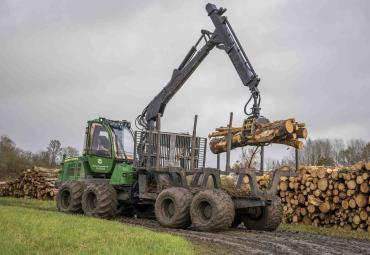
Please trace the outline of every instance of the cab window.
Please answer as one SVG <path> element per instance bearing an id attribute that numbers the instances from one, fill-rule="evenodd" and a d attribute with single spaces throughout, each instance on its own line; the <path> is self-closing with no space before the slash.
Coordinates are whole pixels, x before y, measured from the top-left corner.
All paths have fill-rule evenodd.
<path id="1" fill-rule="evenodd" d="M 125 127 L 121 128 L 114 128 L 112 129 L 115 136 L 116 144 L 117 147 L 116 152 L 116 157 L 118 158 L 125 159 L 133 159 L 134 145 L 134 140 L 132 135 L 129 129 Z"/>
<path id="2" fill-rule="evenodd" d="M 104 126 L 98 123 L 93 123 L 91 127 L 91 135 L 90 133 L 91 141 L 90 143 L 91 147 L 91 153 L 95 155 L 106 157 L 110 157 L 111 155 L 111 143 L 109 138 L 109 134 Z"/>

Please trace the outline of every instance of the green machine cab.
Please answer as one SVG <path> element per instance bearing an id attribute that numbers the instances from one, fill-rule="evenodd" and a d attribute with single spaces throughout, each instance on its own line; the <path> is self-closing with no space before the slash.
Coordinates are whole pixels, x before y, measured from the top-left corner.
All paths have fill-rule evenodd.
<path id="1" fill-rule="evenodd" d="M 90 179 L 99 180 L 108 180 L 111 185 L 126 185 L 131 186 L 135 180 L 135 170 L 133 166 L 133 158 L 134 142 L 130 122 L 126 121 L 114 121 L 103 118 L 100 118 L 88 121 L 86 129 L 83 155 L 79 157 L 64 158 L 61 167 L 61 171 L 59 177 L 59 184 L 68 181 L 85 181 Z"/>

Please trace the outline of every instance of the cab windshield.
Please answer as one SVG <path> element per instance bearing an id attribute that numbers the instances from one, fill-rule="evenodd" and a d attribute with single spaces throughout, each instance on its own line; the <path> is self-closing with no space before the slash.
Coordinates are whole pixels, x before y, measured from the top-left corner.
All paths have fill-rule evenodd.
<path id="1" fill-rule="evenodd" d="M 117 153 L 116 157 L 123 159 L 133 159 L 134 151 L 134 141 L 133 136 L 131 132 L 127 127 L 119 128 L 114 127 L 112 129 L 114 133 L 116 141 Z"/>

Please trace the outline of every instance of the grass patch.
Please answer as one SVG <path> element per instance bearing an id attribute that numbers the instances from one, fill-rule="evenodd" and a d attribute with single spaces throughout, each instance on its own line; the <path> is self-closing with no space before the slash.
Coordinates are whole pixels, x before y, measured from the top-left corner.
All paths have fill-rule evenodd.
<path id="1" fill-rule="evenodd" d="M 329 236 L 347 238 L 366 239 L 370 240 L 370 233 L 365 231 L 346 230 L 342 228 L 334 227 L 315 227 L 310 225 L 298 224 L 282 224 L 279 226 L 279 230 L 294 232 L 301 232 L 305 233 L 322 235 Z"/>
<path id="2" fill-rule="evenodd" d="M 184 238 L 164 233 L 157 233 L 143 228 L 131 226 L 111 221 L 87 217 L 82 215 L 72 215 L 56 212 L 54 201 L 43 201 L 30 199 L 0 198 L 0 245 L 2 254 L 131 254 L 194 254 L 195 250 L 191 243 Z"/>
<path id="3" fill-rule="evenodd" d="M 27 208 L 42 210 L 49 211 L 57 211 L 55 201 L 51 201 L 31 199 L 23 198 L 4 197 L 0 197 L 0 206 L 13 206 Z"/>

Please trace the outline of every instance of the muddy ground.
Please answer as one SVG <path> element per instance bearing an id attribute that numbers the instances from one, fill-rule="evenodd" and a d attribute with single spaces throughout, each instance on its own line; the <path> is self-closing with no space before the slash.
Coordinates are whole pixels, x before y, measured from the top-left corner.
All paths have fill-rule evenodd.
<path id="1" fill-rule="evenodd" d="M 146 219 L 139 219 L 122 217 L 118 219 L 125 223 L 143 226 L 152 230 L 171 233 L 182 236 L 190 240 L 198 247 L 202 254 L 309 254 L 311 255 L 316 254 L 320 255 L 325 254 L 370 254 L 370 240 L 365 240 L 341 238 L 286 231 L 277 231 L 273 232 L 255 231 L 247 230 L 243 228 L 234 228 L 224 232 L 212 233 L 197 232 L 192 230 L 183 230 L 163 228 L 154 220 Z"/>

